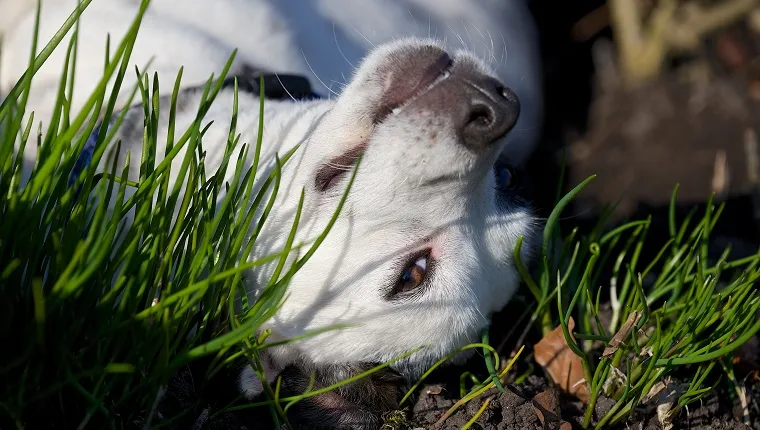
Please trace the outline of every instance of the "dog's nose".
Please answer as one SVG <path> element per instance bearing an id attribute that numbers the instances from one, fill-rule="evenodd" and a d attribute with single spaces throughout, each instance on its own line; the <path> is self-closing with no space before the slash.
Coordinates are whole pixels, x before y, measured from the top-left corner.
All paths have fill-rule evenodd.
<path id="1" fill-rule="evenodd" d="M 458 120 L 462 138 L 462 143 L 470 149 L 479 150 L 486 148 L 513 128 L 519 115 L 520 105 L 516 94 L 491 76 L 467 74 L 461 77 L 460 89 L 462 98 L 460 102 L 467 107 L 460 112 L 461 116 Z"/>
<path id="2" fill-rule="evenodd" d="M 409 107 L 415 107 L 420 111 L 428 111 L 439 117 L 447 117 L 459 137 L 458 141 L 469 149 L 478 152 L 484 151 L 515 126 L 520 112 L 520 104 L 516 94 L 496 79 L 481 72 L 475 68 L 464 64 L 457 67 L 455 63 L 453 70 L 446 72 L 446 76 L 427 91 L 412 101 Z"/>

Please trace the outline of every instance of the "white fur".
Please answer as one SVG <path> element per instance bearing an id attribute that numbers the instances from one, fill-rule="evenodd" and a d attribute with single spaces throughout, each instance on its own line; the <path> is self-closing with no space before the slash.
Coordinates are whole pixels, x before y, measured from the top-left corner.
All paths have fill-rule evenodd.
<path id="1" fill-rule="evenodd" d="M 386 361 L 421 345 L 429 346 L 397 366 L 409 374 L 416 373 L 451 350 L 471 341 L 488 322 L 489 314 L 505 306 L 519 282 L 511 254 L 518 236 L 530 237 L 534 230 L 529 211 L 521 207 L 499 207 L 491 167 L 502 149 L 513 161 L 522 162 L 533 149 L 541 119 L 539 75 L 535 38 L 525 2 L 520 0 L 271 0 L 154 0 L 141 29 L 131 60 L 141 67 L 153 58 L 150 71 L 158 71 L 165 89 L 184 64 L 184 85 L 199 84 L 222 67 L 233 47 L 240 48 L 237 61 L 281 72 L 296 72 L 311 77 L 318 92 L 335 91 L 331 100 L 309 102 L 269 101 L 265 104 L 262 176 L 273 168 L 274 155 L 302 145 L 285 168 L 277 202 L 250 258 L 255 259 L 282 249 L 302 188 L 306 190 L 304 213 L 296 242 L 308 242 L 321 232 L 334 211 L 340 192 L 322 194 L 313 188 L 315 171 L 327 160 L 363 142 L 369 142 L 348 201 L 330 234 L 306 265 L 292 279 L 284 307 L 265 325 L 272 330 L 271 340 L 285 339 L 338 323 L 358 324 L 273 350 L 278 367 L 300 359 L 319 364 Z M 376 71 L 399 54 L 426 43 L 445 44 L 436 40 L 400 38 L 409 34 L 446 38 L 445 46 L 454 60 L 469 63 L 486 73 L 496 75 L 519 95 L 522 107 L 520 119 L 506 140 L 477 156 L 463 148 L 446 117 L 431 117 L 424 112 L 402 110 L 376 126 L 369 117 L 384 89 Z M 136 0 L 94 0 L 82 17 L 74 101 L 75 108 L 84 101 L 102 72 L 104 37 L 110 32 L 114 47 L 136 12 Z M 6 38 L 0 80 L 0 93 L 6 92 L 26 67 L 34 12 L 17 13 L 23 0 L 0 0 L 2 9 L 12 2 L 18 25 L 0 20 Z M 431 247 L 435 268 L 431 284 L 414 300 L 390 301 L 383 296 L 398 273 L 401 258 L 423 247 Z M 215 122 L 204 137 L 207 173 L 217 170 L 226 140 L 232 103 L 231 91 L 222 92 L 204 120 Z M 39 120 L 49 115 L 63 61 L 64 45 L 38 73 L 30 102 Z M 255 143 L 258 125 L 258 99 L 241 93 L 237 132 L 242 134 L 241 142 Z M 41 40 L 47 40 L 73 9 L 76 0 L 49 0 L 43 5 Z M 271 265 L 251 274 L 249 290 L 252 300 L 271 273 Z M 241 388 L 251 397 L 262 390 L 248 372 L 241 380 Z M 441 131 L 434 145 L 411 145 L 416 137 L 427 139 L 432 130 Z M 177 130 L 184 130 L 194 117 L 194 110 L 178 115 Z M 422 182 L 437 177 L 456 178 L 431 187 L 421 187 Z M 140 139 L 123 142 L 133 154 L 139 153 Z M 125 89 L 134 83 L 134 74 L 128 73 Z M 199 95 L 190 96 L 189 106 L 196 107 Z"/>

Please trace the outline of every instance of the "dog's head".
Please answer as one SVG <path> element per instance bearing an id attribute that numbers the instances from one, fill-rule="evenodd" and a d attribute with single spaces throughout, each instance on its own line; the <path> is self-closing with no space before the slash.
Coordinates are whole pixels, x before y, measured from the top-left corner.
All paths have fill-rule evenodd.
<path id="1" fill-rule="evenodd" d="M 512 254 L 519 237 L 525 236 L 524 250 L 532 241 L 535 225 L 528 209 L 510 190 L 509 171 L 494 166 L 501 151 L 509 151 L 508 134 L 519 114 L 519 103 L 514 93 L 495 78 L 479 59 L 466 52 L 447 53 L 436 42 L 414 39 L 381 46 L 369 55 L 329 110 L 324 113 L 283 172 L 287 182 L 282 193 L 292 200 L 274 215 L 275 223 L 290 227 L 295 199 L 304 186 L 306 198 L 297 242 L 315 238 L 329 222 L 345 190 L 359 155 L 360 165 L 342 211 L 323 243 L 291 280 L 284 305 L 269 324 L 276 339 L 290 338 L 336 324 L 354 325 L 301 340 L 278 353 L 296 354 L 315 363 L 374 362 L 389 360 L 418 347 L 428 345 L 398 366 L 412 374 L 452 350 L 473 340 L 488 323 L 489 314 L 503 307 L 517 288 L 518 276 Z"/>

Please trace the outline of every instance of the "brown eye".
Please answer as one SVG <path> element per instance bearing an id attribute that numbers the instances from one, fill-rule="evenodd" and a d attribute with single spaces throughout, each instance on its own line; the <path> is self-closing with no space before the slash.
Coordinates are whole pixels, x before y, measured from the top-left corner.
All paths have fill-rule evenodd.
<path id="1" fill-rule="evenodd" d="M 407 266 L 399 279 L 394 293 L 401 293 L 413 290 L 420 286 L 426 278 L 428 265 L 428 255 L 423 255 L 415 259 L 411 264 Z"/>

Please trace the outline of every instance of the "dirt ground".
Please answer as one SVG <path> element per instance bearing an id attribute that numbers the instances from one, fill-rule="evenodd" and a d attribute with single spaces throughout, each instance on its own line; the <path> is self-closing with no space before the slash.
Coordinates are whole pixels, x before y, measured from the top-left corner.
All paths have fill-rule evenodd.
<path id="1" fill-rule="evenodd" d="M 561 420 L 552 421 L 545 418 L 545 428 L 539 418 L 540 410 L 533 399 L 535 395 L 546 391 L 554 395 L 559 395 L 553 389 L 548 387 L 544 379 L 534 375 L 518 386 L 510 386 L 503 394 L 494 389 L 484 394 L 481 399 L 471 402 L 456 412 L 440 425 L 436 423 L 445 411 L 452 406 L 456 399 L 449 398 L 444 394 L 431 394 L 423 392 L 414 408 L 414 425 L 426 428 L 447 430 L 460 429 L 476 414 L 486 400 L 491 399 L 485 410 L 471 428 L 486 430 L 513 430 L 550 429 L 569 430 L 573 428 L 581 428 L 582 415 L 583 411 L 577 401 L 559 396 Z M 724 393 L 716 391 L 701 402 L 680 414 L 674 424 L 675 429 L 710 430 L 743 430 L 760 429 L 760 423 L 755 422 L 753 426 L 748 426 L 734 419 L 730 402 L 723 401 L 728 397 Z M 616 427 L 622 429 L 656 430 L 662 428 L 658 421 L 653 407 L 642 408 L 627 422 Z M 614 400 L 603 398 L 595 409 L 594 420 L 603 415 L 614 404 Z M 440 386 L 429 386 L 426 392 L 438 392 Z"/>
<path id="2" fill-rule="evenodd" d="M 536 0 L 534 9 L 542 31 L 546 81 L 546 121 L 543 141 L 528 170 L 535 188 L 536 205 L 545 212 L 552 207 L 562 158 L 566 158 L 566 174 L 563 181 L 567 190 L 593 173 L 598 176 L 575 201 L 572 212 L 578 219 L 593 218 L 604 204 L 617 204 L 618 219 L 668 204 L 674 185 L 680 183 L 679 200 L 685 206 L 706 200 L 713 190 L 723 199 L 751 197 L 758 189 L 758 173 L 750 165 L 758 156 L 760 125 L 760 33 L 744 22 L 721 31 L 706 39 L 699 51 L 677 59 L 658 79 L 632 88 L 624 88 L 615 62 L 611 31 L 606 27 L 592 37 L 579 41 L 571 37 L 580 19 L 593 13 L 601 2 L 594 0 L 582 0 L 569 5 L 558 5 L 549 0 Z"/>

